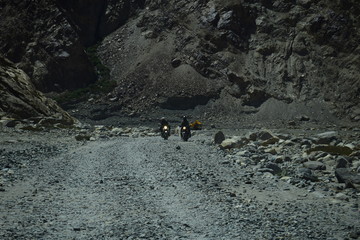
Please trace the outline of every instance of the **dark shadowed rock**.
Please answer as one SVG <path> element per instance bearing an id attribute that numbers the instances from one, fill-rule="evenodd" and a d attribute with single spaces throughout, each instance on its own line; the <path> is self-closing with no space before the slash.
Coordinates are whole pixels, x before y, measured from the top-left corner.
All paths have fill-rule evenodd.
<path id="1" fill-rule="evenodd" d="M 337 157 L 336 162 L 337 160 L 336 167 L 337 168 L 349 168 L 350 166 L 350 161 L 346 158 L 342 156 L 338 156 L 340 157 Z"/>
<path id="2" fill-rule="evenodd" d="M 297 176 L 303 179 L 311 181 L 318 181 L 318 179 L 311 170 L 307 168 L 298 168 L 297 171 Z"/>
<path id="3" fill-rule="evenodd" d="M 258 132 L 257 135 L 257 139 L 264 141 L 275 138 L 277 137 L 269 131 L 265 130 L 264 131 Z"/>
<path id="4" fill-rule="evenodd" d="M 335 170 L 335 175 L 339 183 L 345 183 L 350 182 L 354 184 L 360 184 L 360 175 L 359 173 L 351 172 L 351 170 L 347 168 L 339 168 Z"/>
<path id="5" fill-rule="evenodd" d="M 181 60 L 177 58 L 175 58 L 171 61 L 171 65 L 175 68 L 181 65 Z"/>
<path id="6" fill-rule="evenodd" d="M 279 166 L 278 164 L 272 163 L 266 163 L 264 167 L 272 170 L 272 173 L 276 175 L 281 173 L 282 171 L 282 170 Z"/>
<path id="7" fill-rule="evenodd" d="M 326 165 L 324 163 L 316 161 L 308 161 L 303 163 L 304 167 L 305 167 L 312 170 L 326 170 Z"/>
<path id="8" fill-rule="evenodd" d="M 214 143 L 216 144 L 220 144 L 225 140 L 225 136 L 223 132 L 221 131 L 220 131 L 216 133 L 214 137 Z"/>

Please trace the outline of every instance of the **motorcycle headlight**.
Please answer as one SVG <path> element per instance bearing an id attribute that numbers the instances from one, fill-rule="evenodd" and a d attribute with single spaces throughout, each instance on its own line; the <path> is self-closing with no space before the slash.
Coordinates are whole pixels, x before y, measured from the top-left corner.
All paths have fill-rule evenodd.
<path id="1" fill-rule="evenodd" d="M 168 126 L 164 126 L 163 129 L 166 130 L 168 129 Z"/>

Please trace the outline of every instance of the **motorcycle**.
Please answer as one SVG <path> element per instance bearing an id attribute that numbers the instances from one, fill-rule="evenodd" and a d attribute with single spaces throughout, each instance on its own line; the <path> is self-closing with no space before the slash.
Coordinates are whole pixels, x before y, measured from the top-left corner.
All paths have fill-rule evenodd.
<path id="1" fill-rule="evenodd" d="M 170 129 L 168 125 L 164 125 L 163 127 L 162 125 L 161 132 L 161 136 L 166 140 L 169 138 L 170 134 Z"/>
<path id="2" fill-rule="evenodd" d="M 184 141 L 189 141 L 187 140 L 191 137 L 190 128 L 188 126 L 182 126 L 180 132 L 181 139 Z"/>

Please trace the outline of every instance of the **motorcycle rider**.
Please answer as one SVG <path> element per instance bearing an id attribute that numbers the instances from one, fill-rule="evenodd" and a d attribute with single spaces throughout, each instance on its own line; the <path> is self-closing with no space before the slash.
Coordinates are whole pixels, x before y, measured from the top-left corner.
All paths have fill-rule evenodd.
<path id="1" fill-rule="evenodd" d="M 186 116 L 183 116 L 183 119 L 181 123 L 180 128 L 181 129 L 184 127 L 186 127 L 186 133 L 188 134 L 189 138 L 191 137 L 190 126 L 190 125 L 188 121 Z"/>
<path id="2" fill-rule="evenodd" d="M 170 135 L 170 126 L 168 122 L 165 118 L 166 117 L 162 117 L 160 120 L 160 132 L 161 132 L 164 126 L 168 126 L 169 132 L 169 137 Z"/>

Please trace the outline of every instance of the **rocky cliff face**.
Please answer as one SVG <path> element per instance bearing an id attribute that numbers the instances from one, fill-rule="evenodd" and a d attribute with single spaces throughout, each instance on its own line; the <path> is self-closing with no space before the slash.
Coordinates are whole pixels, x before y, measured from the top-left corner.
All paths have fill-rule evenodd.
<path id="1" fill-rule="evenodd" d="M 22 1 L 10 1 L 0 0 L 0 7 L 1 20 L 0 25 L 0 53 L 15 63 L 28 74 L 36 87 L 42 91 L 61 91 L 83 87 L 96 80 L 94 69 L 85 52 L 87 47 L 93 45 L 102 37 L 119 27 L 137 8 L 142 6 L 141 1 L 126 0 L 122 1 L 99 1 L 84 1 L 78 0 L 70 1 L 50 0 L 32 1 L 28 0 Z"/>
<path id="2" fill-rule="evenodd" d="M 11 62 L 3 58 L 0 58 L 0 119 L 3 117 L 19 119 L 25 119 L 32 118 L 33 120 L 38 119 L 38 121 L 43 120 L 50 117 L 53 123 L 57 122 L 64 124 L 73 124 L 74 120 L 68 113 L 63 110 L 52 100 L 47 98 L 40 92 L 36 90 L 25 72 L 18 68 Z"/>
<path id="3" fill-rule="evenodd" d="M 207 104 L 207 110 L 220 108 L 222 113 L 232 113 L 257 112 L 268 101 L 290 104 L 306 103 L 312 101 L 327 108 L 341 116 L 345 115 L 356 121 L 360 120 L 359 102 L 360 86 L 358 77 L 360 72 L 359 23 L 359 3 L 355 1 L 313 1 L 309 0 L 287 1 L 178 1 L 148 1 L 145 9 L 135 18 L 104 39 L 99 51 L 103 60 L 112 71 L 113 78 L 118 81 L 119 86 L 113 94 L 133 109 L 154 106 L 171 109 L 183 109 L 192 108 L 200 104 Z M 323 111 L 309 106 L 308 112 L 314 111 L 316 116 Z"/>
<path id="4" fill-rule="evenodd" d="M 65 14 L 57 7 L 54 1 L 49 0 L 33 1 L 26 0 L 24 1 L 1 1 L 1 18 L 0 29 L 1 33 L 0 42 L 0 53 L 15 63 L 30 76 L 32 82 L 40 91 L 61 91 L 74 88 L 82 87 L 96 80 L 92 66 L 88 60 L 75 28 L 70 23 L 67 19 Z"/>

